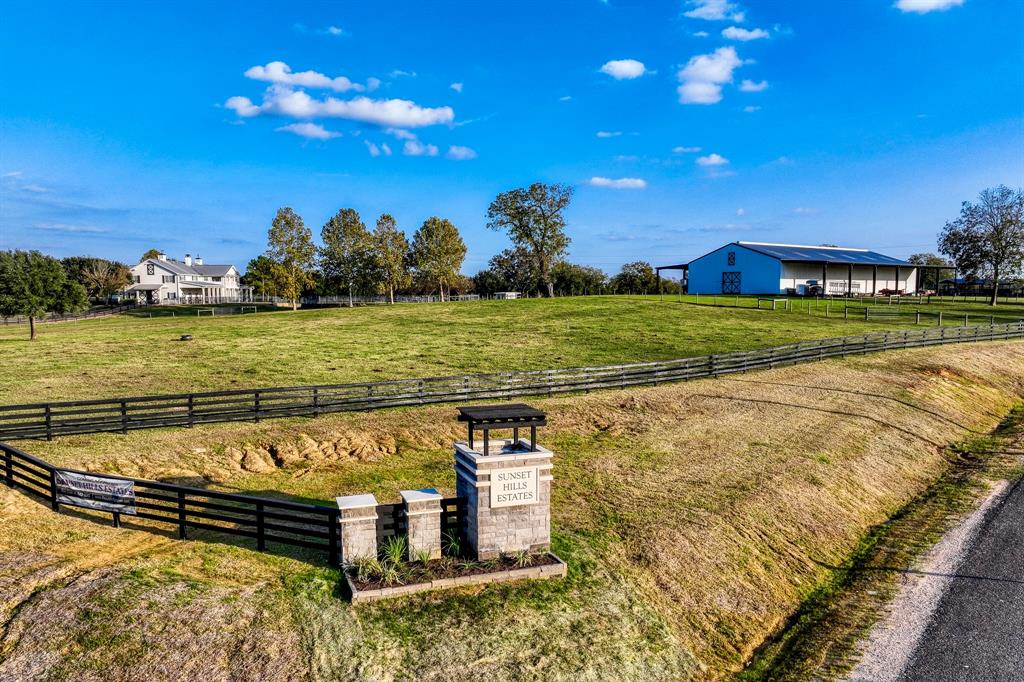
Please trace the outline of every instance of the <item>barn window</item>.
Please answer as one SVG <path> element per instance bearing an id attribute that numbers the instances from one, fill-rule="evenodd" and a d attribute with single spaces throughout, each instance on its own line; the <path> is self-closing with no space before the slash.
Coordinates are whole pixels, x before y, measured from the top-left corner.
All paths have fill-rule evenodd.
<path id="1" fill-rule="evenodd" d="M 734 251 L 727 252 L 727 264 L 730 266 L 734 266 L 736 263 L 736 255 Z"/>
<path id="2" fill-rule="evenodd" d="M 149 275 L 154 275 L 155 272 L 154 265 L 151 263 L 146 265 L 146 274 Z"/>

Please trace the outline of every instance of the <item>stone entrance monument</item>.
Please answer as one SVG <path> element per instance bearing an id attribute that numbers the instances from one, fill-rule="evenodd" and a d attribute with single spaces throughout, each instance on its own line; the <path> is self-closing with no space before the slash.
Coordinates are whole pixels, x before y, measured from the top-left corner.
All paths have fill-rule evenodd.
<path id="1" fill-rule="evenodd" d="M 455 443 L 455 460 L 457 495 L 465 498 L 465 521 L 462 529 L 465 542 L 480 559 L 489 559 L 504 554 L 520 551 L 538 552 L 550 550 L 550 525 L 551 451 L 536 445 L 536 427 L 546 425 L 545 413 L 523 404 L 502 405 L 459 408 L 459 420 L 468 422 L 468 441 Z M 495 429 L 512 429 L 512 439 L 490 440 L 490 431 Z M 530 440 L 519 438 L 519 428 L 530 428 Z M 483 443 L 477 443 L 474 436 L 475 431 L 483 431 Z"/>

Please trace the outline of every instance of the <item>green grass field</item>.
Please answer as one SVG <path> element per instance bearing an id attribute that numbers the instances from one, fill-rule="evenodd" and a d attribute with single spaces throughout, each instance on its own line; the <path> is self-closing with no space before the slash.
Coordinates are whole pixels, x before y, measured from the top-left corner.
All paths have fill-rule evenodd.
<path id="1" fill-rule="evenodd" d="M 0 326 L 0 403 L 6 404 L 249 387 L 333 383 L 451 374 L 596 365 L 674 358 L 771 346 L 790 342 L 912 325 L 913 318 L 865 323 L 860 315 L 824 317 L 823 303 L 818 314 L 753 309 L 756 299 L 740 298 L 741 308 L 715 307 L 703 296 L 699 306 L 681 297 L 636 296 L 492 301 L 268 312 L 198 317 L 194 307 L 153 309 L 130 316 L 40 325 L 37 341 L 29 342 L 25 325 Z M 1024 306 L 1003 306 L 999 313 L 1017 314 Z M 181 334 L 192 334 L 193 341 L 179 341 Z M 949 324 L 956 306 L 948 303 Z"/>

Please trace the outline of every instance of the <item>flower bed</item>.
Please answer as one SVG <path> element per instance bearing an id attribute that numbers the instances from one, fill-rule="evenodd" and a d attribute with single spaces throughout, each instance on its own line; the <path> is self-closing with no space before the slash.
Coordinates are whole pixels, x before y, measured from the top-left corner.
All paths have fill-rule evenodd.
<path id="1" fill-rule="evenodd" d="M 353 603 L 383 599 L 418 592 L 468 585 L 475 585 L 523 579 L 535 579 L 565 576 L 567 565 L 556 555 L 549 552 L 533 554 L 522 552 L 492 559 L 475 561 L 446 556 L 431 561 L 393 562 L 386 558 L 382 560 L 362 560 L 346 569 L 345 575 Z"/>

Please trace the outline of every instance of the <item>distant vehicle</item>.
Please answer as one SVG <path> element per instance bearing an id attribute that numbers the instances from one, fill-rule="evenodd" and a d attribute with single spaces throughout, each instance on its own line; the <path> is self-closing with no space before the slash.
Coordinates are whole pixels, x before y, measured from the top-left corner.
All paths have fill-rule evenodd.
<path id="1" fill-rule="evenodd" d="M 825 291 L 817 279 L 808 279 L 803 286 L 804 292 L 803 290 L 804 295 L 813 296 L 822 295 Z"/>

